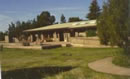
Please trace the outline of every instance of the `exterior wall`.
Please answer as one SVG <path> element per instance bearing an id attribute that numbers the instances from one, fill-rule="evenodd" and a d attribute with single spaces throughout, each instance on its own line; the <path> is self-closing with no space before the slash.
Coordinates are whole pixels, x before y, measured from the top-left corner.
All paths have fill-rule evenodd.
<path id="1" fill-rule="evenodd" d="M 8 43 L 9 43 L 9 36 L 6 35 L 5 38 L 5 42 Z"/>
<path id="2" fill-rule="evenodd" d="M 35 35 L 36 39 L 36 44 L 40 44 L 41 41 L 38 34 Z"/>
<path id="3" fill-rule="evenodd" d="M 28 38 L 29 43 L 30 42 L 33 42 L 33 35 L 30 35 Z"/>
<path id="4" fill-rule="evenodd" d="M 73 44 L 86 45 L 101 45 L 98 37 L 72 37 L 68 40 Z"/>
<path id="5" fill-rule="evenodd" d="M 15 43 L 19 43 L 20 42 L 17 38 L 13 38 Z"/>
<path id="6" fill-rule="evenodd" d="M 18 38 L 14 37 L 12 38 L 12 42 L 17 43 L 19 43 L 20 42 Z M 5 41 L 6 43 L 10 43 L 9 36 L 7 34 L 5 37 Z"/>
<path id="7" fill-rule="evenodd" d="M 53 40 L 54 42 L 58 42 L 59 40 L 59 33 L 58 35 L 55 31 L 55 33 L 53 33 Z"/>
<path id="8" fill-rule="evenodd" d="M 64 33 L 64 42 L 69 42 L 70 34 L 71 33 Z"/>
<path id="9" fill-rule="evenodd" d="M 80 34 L 79 32 L 79 37 L 86 37 L 86 32 L 81 32 Z"/>

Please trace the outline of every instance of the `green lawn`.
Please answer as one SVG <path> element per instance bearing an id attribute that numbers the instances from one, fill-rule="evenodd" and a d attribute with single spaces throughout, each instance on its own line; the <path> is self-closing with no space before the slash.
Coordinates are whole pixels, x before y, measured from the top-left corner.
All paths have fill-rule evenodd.
<path id="1" fill-rule="evenodd" d="M 88 63 L 93 61 L 107 57 L 114 56 L 120 56 L 122 55 L 121 50 L 122 52 L 122 49 L 116 48 L 57 48 L 59 49 L 45 50 L 34 50 L 16 49 L 3 49 L 5 50 L 1 53 L 2 57 L 2 68 L 3 78 L 6 79 L 130 79 L 130 77 L 113 75 L 109 74 L 102 73 L 96 72 L 88 68 Z"/>

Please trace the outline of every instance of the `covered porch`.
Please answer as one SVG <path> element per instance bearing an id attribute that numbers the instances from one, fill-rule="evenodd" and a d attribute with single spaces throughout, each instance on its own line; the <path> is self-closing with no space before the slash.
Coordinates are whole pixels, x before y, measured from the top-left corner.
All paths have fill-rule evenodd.
<path id="1" fill-rule="evenodd" d="M 70 42 L 70 38 L 73 37 L 82 37 L 80 36 L 86 37 L 86 31 L 89 30 L 95 30 L 96 32 L 96 21 L 94 20 L 90 21 L 86 21 L 78 22 L 67 23 L 61 24 L 52 25 L 44 27 L 33 29 L 25 30 L 24 33 L 28 35 L 27 37 L 27 41 L 31 43 L 34 42 L 37 44 L 39 44 L 49 42 Z"/>

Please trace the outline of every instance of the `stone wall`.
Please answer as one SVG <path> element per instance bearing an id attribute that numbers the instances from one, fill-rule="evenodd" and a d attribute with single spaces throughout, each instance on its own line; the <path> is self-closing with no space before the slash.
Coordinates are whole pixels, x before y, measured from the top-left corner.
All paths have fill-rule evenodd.
<path id="1" fill-rule="evenodd" d="M 74 44 L 85 45 L 97 46 L 101 45 L 98 37 L 73 37 L 72 39 L 72 37 L 69 39 L 70 43 Z"/>

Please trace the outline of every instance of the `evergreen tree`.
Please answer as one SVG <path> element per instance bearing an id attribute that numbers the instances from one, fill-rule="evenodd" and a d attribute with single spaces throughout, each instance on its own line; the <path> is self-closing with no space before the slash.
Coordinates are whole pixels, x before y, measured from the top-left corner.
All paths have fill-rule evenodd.
<path id="1" fill-rule="evenodd" d="M 97 31 L 98 29 L 98 35 L 100 39 L 102 45 L 103 44 L 108 45 L 109 39 L 109 32 L 108 28 L 109 30 L 109 25 L 107 23 L 106 19 L 108 19 L 109 18 L 108 11 L 109 13 L 108 8 L 108 4 L 104 3 L 103 8 L 103 12 L 102 12 L 100 17 L 98 18 L 97 25 L 98 26 Z"/>
<path id="2" fill-rule="evenodd" d="M 50 23 L 51 25 L 54 24 L 56 19 L 55 16 L 52 15 L 50 18 Z"/>
<path id="3" fill-rule="evenodd" d="M 127 27 L 128 31 L 128 41 L 126 41 L 125 52 L 128 52 L 126 53 L 130 54 L 130 0 L 129 1 L 129 8 L 128 12 L 129 10 L 128 14 L 129 12 L 127 23 L 128 29 Z"/>
<path id="4" fill-rule="evenodd" d="M 66 23 L 66 19 L 64 15 L 62 13 L 61 18 L 60 20 L 62 21 L 59 23 Z"/>
<path id="5" fill-rule="evenodd" d="M 98 18 L 100 14 L 100 7 L 98 5 L 97 0 L 93 0 L 90 7 L 90 13 L 87 13 L 89 14 L 85 17 L 88 18 L 89 20 L 93 20 Z"/>
<path id="6" fill-rule="evenodd" d="M 108 43 L 108 42 L 112 45 L 124 46 L 123 45 L 123 43 L 127 41 L 128 39 L 128 35 L 127 31 L 128 27 L 127 25 L 128 15 L 128 0 L 122 1 L 124 0 L 109 0 L 107 3 L 107 7 L 103 8 L 103 11 L 99 19 L 98 20 L 98 28 L 99 36 L 102 42 L 105 41 Z M 108 38 L 105 38 L 106 37 Z"/>
<path id="7" fill-rule="evenodd" d="M 34 19 L 33 19 L 31 27 L 32 27 L 32 29 L 37 27 L 37 21 Z"/>
<path id="8" fill-rule="evenodd" d="M 74 22 L 83 21 L 78 17 L 70 17 L 69 20 L 69 22 Z"/>
<path id="9" fill-rule="evenodd" d="M 5 35 L 3 32 L 0 32 L 0 41 L 4 41 Z"/>
<path id="10" fill-rule="evenodd" d="M 48 11 L 44 11 L 39 15 L 37 17 L 37 27 L 41 27 L 54 24 L 55 20 L 55 16 L 52 16 Z"/>
<path id="11" fill-rule="evenodd" d="M 8 28 L 9 38 L 10 38 L 9 41 L 12 42 L 13 42 L 13 37 L 17 36 L 16 35 L 15 29 L 16 29 L 15 25 L 12 21 L 10 25 L 9 23 L 9 30 Z"/>

